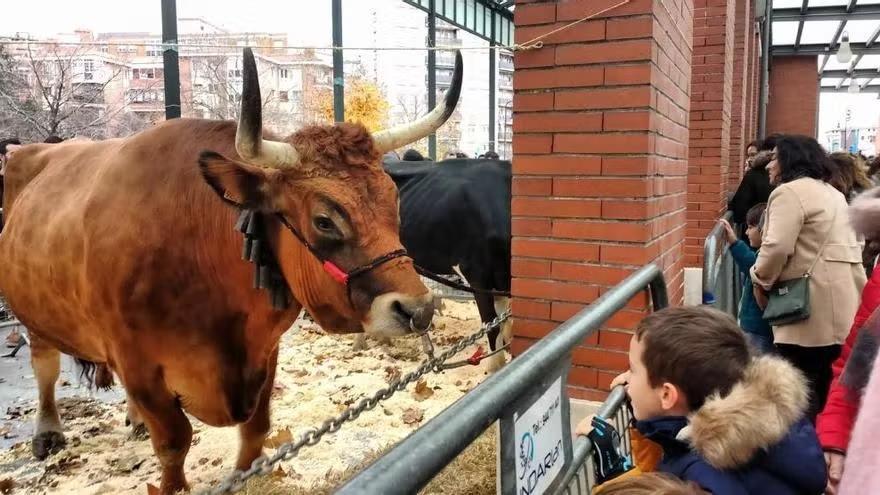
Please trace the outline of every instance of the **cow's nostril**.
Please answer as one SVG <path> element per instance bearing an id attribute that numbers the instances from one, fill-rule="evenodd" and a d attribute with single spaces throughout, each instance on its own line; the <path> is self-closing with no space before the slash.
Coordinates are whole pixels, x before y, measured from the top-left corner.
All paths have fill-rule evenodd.
<path id="1" fill-rule="evenodd" d="M 395 299 L 390 306 L 391 311 L 401 320 L 405 323 L 409 330 L 418 333 L 424 332 L 430 328 L 434 308 L 432 303 L 422 304 L 418 303 L 414 304 L 406 299 Z"/>
<path id="2" fill-rule="evenodd" d="M 430 328 L 433 316 L 434 308 L 433 304 L 419 307 L 413 314 L 411 320 L 412 324 L 417 332 L 424 332 Z"/>
<path id="3" fill-rule="evenodd" d="M 395 300 L 392 304 L 392 310 L 406 321 L 409 322 L 412 317 L 412 313 L 407 310 L 404 306 L 399 300 Z"/>

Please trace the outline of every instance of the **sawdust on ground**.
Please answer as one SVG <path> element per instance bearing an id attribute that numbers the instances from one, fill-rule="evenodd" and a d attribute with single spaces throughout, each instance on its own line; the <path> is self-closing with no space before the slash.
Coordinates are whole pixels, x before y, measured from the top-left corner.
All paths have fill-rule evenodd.
<path id="1" fill-rule="evenodd" d="M 328 336 L 312 323 L 300 321 L 283 337 L 272 406 L 272 430 L 266 446 L 294 437 L 386 385 L 390 378 L 416 368 L 423 358 L 419 339 L 401 337 L 388 346 L 369 339 L 367 350 L 353 352 L 351 336 Z M 68 445 L 64 451 L 39 462 L 31 456 L 29 438 L 0 453 L 0 481 L 13 484 L 13 493 L 80 493 L 84 494 L 145 493 L 147 483 L 158 485 L 159 471 L 149 440 L 136 441 L 129 438 L 130 429 L 125 426 L 125 404 L 100 402 L 84 397 L 59 399 Z M 487 377 L 487 362 L 478 367 L 467 366 L 427 376 L 424 383 L 406 389 L 323 440 L 316 446 L 303 449 L 293 460 L 282 462 L 273 475 L 249 484 L 244 493 L 329 493 L 335 486 L 448 406 Z M 191 418 L 194 430 L 193 443 L 186 460 L 186 475 L 195 492 L 219 483 L 234 467 L 238 441 L 237 428 L 213 428 Z M 454 475 L 441 473 L 423 493 L 457 493 L 474 494 L 495 493 L 495 429 L 491 429 L 460 457 Z M 444 316 L 438 316 L 433 340 L 440 350 L 477 330 L 480 321 L 474 303 L 447 301 Z M 9 412 L 0 423 L 0 429 L 21 421 L 33 421 L 34 403 Z M 474 350 L 469 348 L 457 358 L 468 357 Z"/>

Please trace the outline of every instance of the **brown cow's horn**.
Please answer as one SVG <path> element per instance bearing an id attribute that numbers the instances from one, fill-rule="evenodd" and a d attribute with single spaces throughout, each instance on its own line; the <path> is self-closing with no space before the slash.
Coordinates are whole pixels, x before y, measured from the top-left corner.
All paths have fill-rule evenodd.
<path id="1" fill-rule="evenodd" d="M 377 132 L 372 135 L 376 148 L 384 153 L 419 140 L 431 134 L 444 124 L 454 111 L 460 95 L 463 76 L 463 65 L 460 51 L 456 51 L 455 67 L 451 85 L 446 93 L 443 103 L 437 106 L 428 114 L 413 122 Z"/>
<path id="2" fill-rule="evenodd" d="M 243 52 L 243 83 L 241 103 L 241 110 L 236 134 L 235 147 L 242 159 L 259 166 L 282 169 L 296 167 L 299 163 L 298 155 L 294 147 L 287 143 L 266 140 L 262 139 L 262 103 L 257 69 L 253 53 L 250 48 L 245 48 Z"/>

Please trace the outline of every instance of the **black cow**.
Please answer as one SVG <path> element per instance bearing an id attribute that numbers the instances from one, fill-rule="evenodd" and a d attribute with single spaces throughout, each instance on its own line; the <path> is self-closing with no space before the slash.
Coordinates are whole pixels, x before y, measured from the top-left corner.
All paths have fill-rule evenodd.
<path id="1" fill-rule="evenodd" d="M 401 224 L 401 241 L 417 265 L 437 274 L 462 276 L 473 288 L 509 292 L 511 280 L 511 165 L 509 161 L 481 159 L 452 159 L 439 162 L 384 162 L 385 169 L 399 189 Z M 482 322 L 492 321 L 503 308 L 509 307 L 509 298 L 475 293 L 475 299 Z M 496 328 L 488 334 L 491 350 L 497 349 L 499 332 Z M 499 354 L 502 360 L 493 362 L 493 368 L 503 364 L 503 354 Z M 504 339 L 508 338 L 509 324 L 504 327 Z"/>

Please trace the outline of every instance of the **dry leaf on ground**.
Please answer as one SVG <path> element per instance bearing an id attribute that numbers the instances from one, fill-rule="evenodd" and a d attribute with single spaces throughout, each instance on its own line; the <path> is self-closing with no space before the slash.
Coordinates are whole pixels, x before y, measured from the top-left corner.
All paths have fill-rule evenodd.
<path id="1" fill-rule="evenodd" d="M 434 390 L 428 386 L 426 380 L 423 379 L 418 381 L 412 394 L 415 399 L 420 402 L 425 400 L 429 398 L 434 394 Z"/>
<path id="2" fill-rule="evenodd" d="M 410 425 L 415 424 L 421 422 L 424 417 L 424 410 L 417 408 L 407 408 L 403 413 L 402 418 L 404 423 Z"/>
<path id="3" fill-rule="evenodd" d="M 291 442 L 293 438 L 291 431 L 287 428 L 279 431 L 274 435 L 266 439 L 264 443 L 264 447 L 276 449 L 282 445 L 286 443 Z"/>

